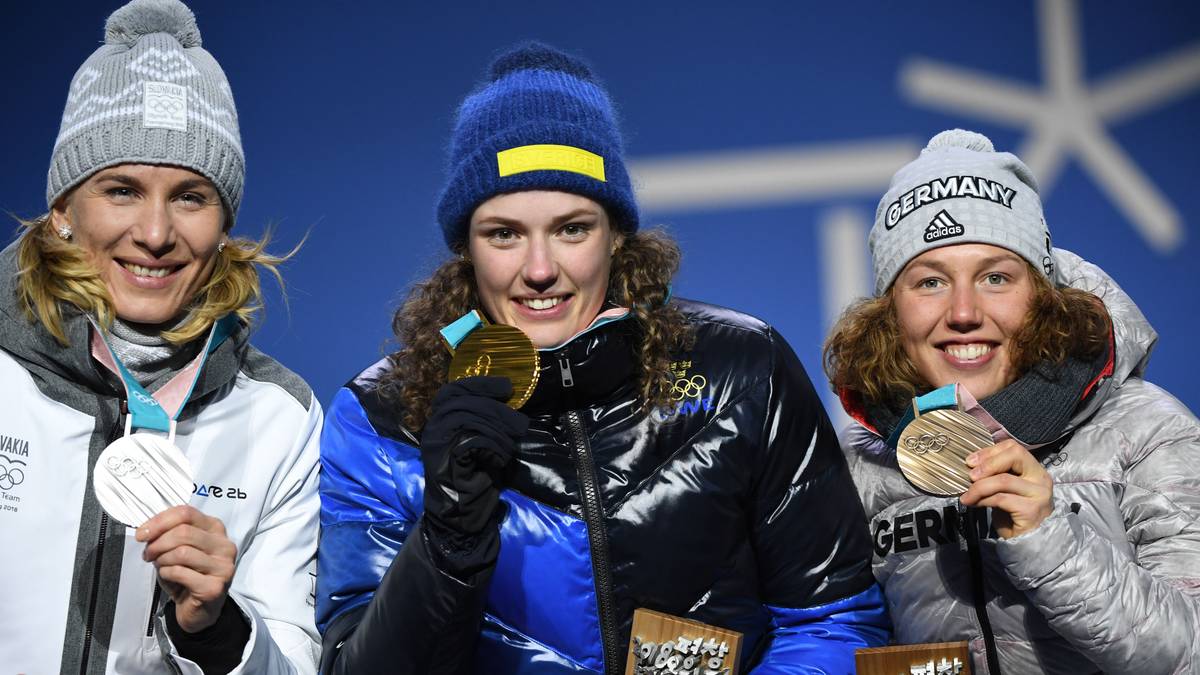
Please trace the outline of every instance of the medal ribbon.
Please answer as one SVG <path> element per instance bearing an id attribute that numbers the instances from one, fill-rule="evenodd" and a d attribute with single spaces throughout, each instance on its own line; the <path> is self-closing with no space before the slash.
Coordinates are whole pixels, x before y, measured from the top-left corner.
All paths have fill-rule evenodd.
<path id="1" fill-rule="evenodd" d="M 888 445 L 894 449 L 897 445 L 901 432 L 914 420 L 917 415 L 940 409 L 958 409 L 972 416 L 988 430 L 996 443 L 1011 438 L 1030 451 L 1049 443 L 1033 444 L 1024 442 L 1014 436 L 980 404 L 966 388 L 954 383 L 934 390 L 924 395 L 913 399 L 913 405 L 906 410 L 905 414 L 887 440 Z"/>
<path id="2" fill-rule="evenodd" d="M 472 310 L 439 331 L 445 343 L 452 353 L 465 338 L 473 331 L 486 323 L 478 310 Z M 615 307 L 600 313 L 589 326 L 562 343 L 553 347 L 537 349 L 544 352 L 556 350 L 571 341 L 583 334 L 611 322 L 626 318 L 630 313 L 628 309 L 620 307 Z"/>
<path id="3" fill-rule="evenodd" d="M 185 367 L 152 395 L 134 378 L 102 336 L 102 330 L 93 321 L 92 341 L 91 348 L 93 357 L 121 379 L 125 387 L 130 417 L 127 427 L 127 436 L 131 428 L 154 430 L 172 434 L 172 427 L 194 389 L 203 365 L 209 355 L 228 337 L 232 334 L 237 325 L 237 316 L 231 313 L 214 323 L 207 339 L 205 348 Z"/>
<path id="4" fill-rule="evenodd" d="M 910 406 L 887 440 L 888 447 L 896 448 L 902 431 L 913 421 L 918 413 L 923 414 L 934 410 L 945 409 L 958 409 L 958 400 L 956 390 L 957 385 L 951 384 L 934 390 L 924 395 L 913 399 L 913 406 Z"/>

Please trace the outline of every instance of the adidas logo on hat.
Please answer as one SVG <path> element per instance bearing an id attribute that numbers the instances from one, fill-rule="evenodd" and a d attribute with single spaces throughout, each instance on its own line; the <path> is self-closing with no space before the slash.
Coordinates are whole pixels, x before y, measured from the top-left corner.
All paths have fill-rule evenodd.
<path id="1" fill-rule="evenodd" d="M 924 234 L 924 240 L 927 242 L 932 242 L 951 237 L 960 236 L 964 234 L 964 227 L 953 219 L 946 210 L 941 210 L 930 222 L 926 228 Z"/>

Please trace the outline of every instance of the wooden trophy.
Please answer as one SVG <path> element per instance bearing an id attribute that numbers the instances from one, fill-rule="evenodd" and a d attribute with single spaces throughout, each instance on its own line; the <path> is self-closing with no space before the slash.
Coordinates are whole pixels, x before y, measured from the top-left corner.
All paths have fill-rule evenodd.
<path id="1" fill-rule="evenodd" d="M 971 675 L 970 656 L 967 641 L 934 643 L 857 649 L 855 655 L 857 675 Z"/>
<path id="2" fill-rule="evenodd" d="M 637 609 L 634 614 L 625 675 L 737 675 L 742 634 L 647 609 Z"/>

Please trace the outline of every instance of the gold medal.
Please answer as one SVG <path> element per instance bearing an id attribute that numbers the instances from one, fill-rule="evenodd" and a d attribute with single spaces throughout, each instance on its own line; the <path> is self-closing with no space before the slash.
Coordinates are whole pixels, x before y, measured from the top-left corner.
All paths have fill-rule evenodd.
<path id="1" fill-rule="evenodd" d="M 470 376 L 492 376 L 507 377 L 512 384 L 513 394 L 507 403 L 511 408 L 518 409 L 528 401 L 538 382 L 540 361 L 538 353 L 532 342 L 521 330 L 508 325 L 487 323 L 480 318 L 480 323 L 454 346 L 449 339 L 445 341 L 453 356 L 448 370 L 447 381 L 451 382 Z"/>
<path id="2" fill-rule="evenodd" d="M 909 482 L 923 492 L 939 496 L 957 496 L 966 491 L 972 484 L 969 474 L 970 469 L 966 464 L 966 457 L 972 453 L 995 444 L 989 431 L 971 415 L 956 409 L 940 409 L 917 415 L 901 432 L 897 445 L 897 459 L 902 473 Z"/>

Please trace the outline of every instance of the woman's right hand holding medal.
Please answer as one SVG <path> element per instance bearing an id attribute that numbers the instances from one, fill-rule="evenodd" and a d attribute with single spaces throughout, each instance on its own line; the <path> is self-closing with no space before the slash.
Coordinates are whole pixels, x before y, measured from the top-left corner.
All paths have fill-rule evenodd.
<path id="1" fill-rule="evenodd" d="M 513 392 L 508 378 L 477 376 L 464 378 L 443 385 L 434 398 L 431 414 L 421 434 L 421 453 L 425 471 L 424 518 L 426 537 L 452 573 L 460 577 L 466 577 L 492 564 L 498 552 L 499 476 L 512 460 L 519 440 L 528 429 L 528 417 L 506 405 Z"/>
<path id="2" fill-rule="evenodd" d="M 967 456 L 967 465 L 972 467 L 970 474 L 973 484 L 960 498 L 964 506 L 993 507 L 993 522 L 1000 537 L 1008 539 L 1034 529 L 1051 514 L 1053 506 L 1053 480 L 1040 462 L 1025 448 L 1011 438 Z"/>

